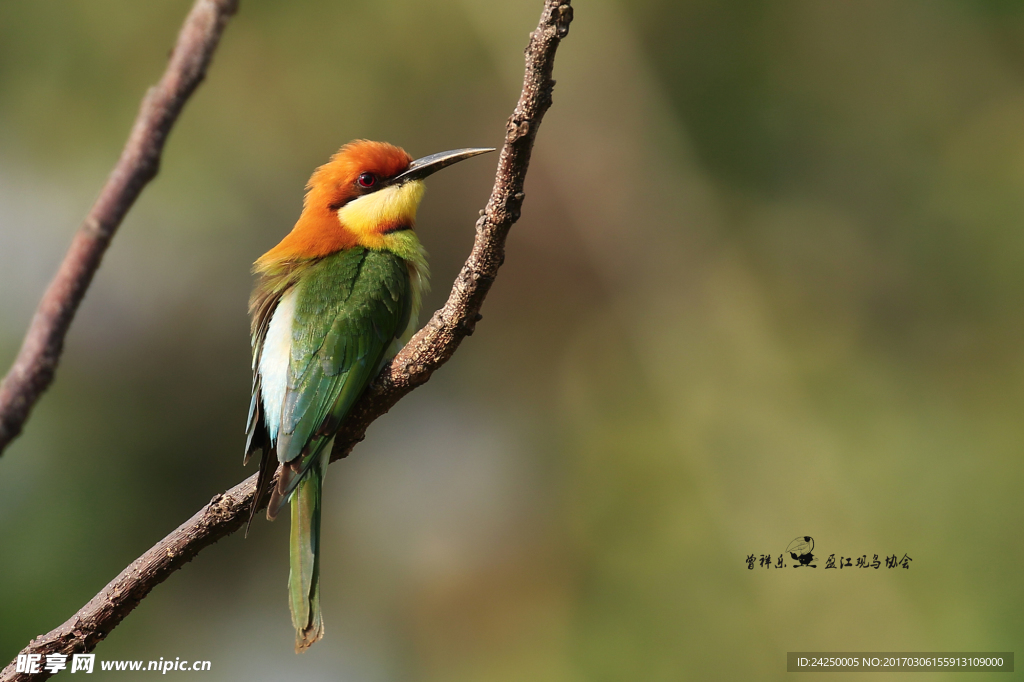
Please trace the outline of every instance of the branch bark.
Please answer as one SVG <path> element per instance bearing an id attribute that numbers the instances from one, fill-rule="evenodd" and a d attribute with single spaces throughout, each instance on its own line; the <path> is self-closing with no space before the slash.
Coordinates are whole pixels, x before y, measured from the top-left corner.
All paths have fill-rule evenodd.
<path id="1" fill-rule="evenodd" d="M 452 287 L 448 301 L 383 370 L 356 404 L 336 438 L 332 461 L 346 456 L 365 435 L 366 428 L 412 390 L 427 381 L 433 372 L 449 359 L 466 336 L 471 335 L 481 317 L 479 311 L 503 261 L 506 237 L 512 225 L 518 220 L 524 198 L 523 188 L 534 141 L 542 118 L 552 102 L 554 56 L 561 39 L 566 36 L 574 13 L 569 0 L 545 0 L 540 21 L 527 46 L 524 85 L 517 105 L 508 122 L 492 192 L 477 224 L 473 249 Z M 34 639 L 19 653 L 23 654 L 66 654 L 91 652 L 152 590 L 206 547 L 243 527 L 258 478 L 255 474 L 229 490 L 216 496 L 191 518 L 132 563 L 71 618 L 51 632 Z M 0 672 L 0 682 L 37 682 L 49 676 L 45 672 L 31 675 L 16 672 L 15 660 Z"/>
<path id="2" fill-rule="evenodd" d="M 90 211 L 74 237 L 68 252 L 38 306 L 14 363 L 0 385 L 0 456 L 11 441 L 18 436 L 34 405 L 52 382 L 63 348 L 64 340 L 76 312 L 118 227 L 144 187 L 158 172 L 161 154 L 168 135 L 187 101 L 202 80 L 227 22 L 237 9 L 238 0 L 196 0 L 183 25 L 165 71 L 159 82 L 147 92 L 121 155 Z"/>

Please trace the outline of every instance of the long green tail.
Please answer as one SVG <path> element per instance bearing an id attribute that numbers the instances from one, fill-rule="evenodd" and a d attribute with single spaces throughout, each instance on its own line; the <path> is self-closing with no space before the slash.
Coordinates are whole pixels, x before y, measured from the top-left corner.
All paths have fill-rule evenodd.
<path id="1" fill-rule="evenodd" d="M 322 488 L 327 461 L 313 466 L 295 490 L 291 498 L 290 559 L 289 592 L 292 621 L 296 631 L 296 653 L 301 653 L 314 643 L 323 637 L 324 631 L 320 607 L 320 536 Z"/>

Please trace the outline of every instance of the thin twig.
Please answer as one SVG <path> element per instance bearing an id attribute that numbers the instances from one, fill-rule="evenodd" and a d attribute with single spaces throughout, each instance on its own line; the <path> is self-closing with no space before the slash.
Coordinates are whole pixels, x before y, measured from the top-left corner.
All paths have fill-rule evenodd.
<path id="1" fill-rule="evenodd" d="M 61 266 L 41 299 L 14 363 L 0 385 L 0 454 L 20 432 L 34 405 L 52 382 L 63 348 L 64 340 L 76 312 L 118 227 L 144 187 L 158 172 L 161 154 L 168 135 L 186 102 L 202 80 L 227 22 L 237 9 L 238 0 L 197 0 L 184 23 L 162 78 L 145 96 L 123 151 L 101 192 L 74 238 Z"/>
<path id="2" fill-rule="evenodd" d="M 337 437 L 332 459 L 344 457 L 364 436 L 367 425 L 385 413 L 402 397 L 429 379 L 430 375 L 450 358 L 464 338 L 474 332 L 482 303 L 504 259 L 504 246 L 509 229 L 519 217 L 524 196 L 523 187 L 534 140 L 543 116 L 551 104 L 553 61 L 560 40 L 567 35 L 573 12 L 569 0 L 546 0 L 542 16 L 526 50 L 526 70 L 521 98 L 510 118 L 491 196 L 479 221 L 472 251 L 457 279 L 446 303 L 379 375 L 353 409 Z M 258 478 L 254 475 L 224 493 L 216 495 L 210 503 L 120 573 L 102 591 L 60 627 L 33 640 L 20 654 L 62 654 L 89 652 L 117 626 L 153 588 L 211 544 L 243 527 Z M 29 675 L 17 673 L 14 661 L 0 672 L 0 682 L 39 682 L 46 674 Z"/>

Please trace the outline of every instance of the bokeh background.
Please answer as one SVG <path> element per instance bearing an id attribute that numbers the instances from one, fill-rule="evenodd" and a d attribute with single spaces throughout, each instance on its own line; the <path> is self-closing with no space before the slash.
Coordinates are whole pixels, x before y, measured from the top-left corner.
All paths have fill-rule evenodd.
<path id="1" fill-rule="evenodd" d="M 572 30 L 557 56 L 554 105 L 540 130 L 522 215 L 477 332 L 436 376 L 376 423 L 351 457 L 330 467 L 325 515 L 323 595 L 327 638 L 296 658 L 286 602 L 287 521 L 263 522 L 212 547 L 154 591 L 95 651 L 100 659 L 210 659 L 204 680 L 487 681 L 784 679 L 786 651 L 1020 651 L 1024 628 L 1024 508 L 1024 4 L 1013 1 L 578 0 Z M 309 172 L 348 139 L 365 137 L 396 142 L 416 156 L 456 147 L 498 145 L 521 84 L 522 50 L 541 10 L 538 0 L 391 0 L 387 2 L 242 0 L 208 75 L 169 139 L 161 172 L 125 221 L 72 328 L 56 382 L 0 462 L 0 663 L 71 615 L 120 570 L 220 491 L 253 472 L 240 467 L 250 377 L 246 306 L 250 263 L 291 229 Z M 7 367 L 46 283 L 119 152 L 143 92 L 160 74 L 189 0 L 38 0 L 0 3 L 0 361 Z M 427 312 L 441 304 L 471 243 L 475 216 L 489 193 L 495 158 L 486 156 L 432 176 L 418 225 L 435 273 Z M 747 555 L 779 554 L 801 534 L 815 537 L 818 569 L 747 569 Z M 823 570 L 830 555 L 909 555 L 910 569 Z"/>

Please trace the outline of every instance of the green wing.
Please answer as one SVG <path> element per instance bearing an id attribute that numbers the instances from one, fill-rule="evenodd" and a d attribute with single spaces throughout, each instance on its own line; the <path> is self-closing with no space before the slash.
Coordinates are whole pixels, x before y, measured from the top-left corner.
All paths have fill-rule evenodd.
<path id="1" fill-rule="evenodd" d="M 353 404 L 378 371 L 392 342 L 403 333 L 408 323 L 412 299 L 408 267 L 401 258 L 391 253 L 358 248 L 340 252 L 324 258 L 309 269 L 298 284 L 288 384 L 276 447 L 279 462 L 287 463 L 301 457 L 300 467 L 287 467 L 299 474 L 280 493 L 287 495 L 330 440 Z"/>

